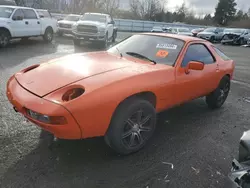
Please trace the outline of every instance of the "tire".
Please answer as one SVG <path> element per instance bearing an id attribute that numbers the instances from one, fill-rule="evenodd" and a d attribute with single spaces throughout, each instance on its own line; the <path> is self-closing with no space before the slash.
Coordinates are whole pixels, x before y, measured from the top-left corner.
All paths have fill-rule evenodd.
<path id="1" fill-rule="evenodd" d="M 117 35 L 117 32 L 115 30 L 112 37 L 112 42 L 115 43 Z"/>
<path id="2" fill-rule="evenodd" d="M 215 43 L 215 37 L 213 35 L 210 39 L 211 44 L 212 43 Z"/>
<path id="3" fill-rule="evenodd" d="M 101 44 L 102 48 L 107 49 L 108 45 L 108 33 L 106 33 L 104 41 L 101 42 Z"/>
<path id="4" fill-rule="evenodd" d="M 139 151 L 143 147 L 152 136 L 154 132 L 156 125 L 156 113 L 155 109 L 151 103 L 145 100 L 138 98 L 132 98 L 123 102 L 117 109 L 112 118 L 111 123 L 107 132 L 105 136 L 105 143 L 118 153 L 123 155 L 127 155 Z"/>
<path id="5" fill-rule="evenodd" d="M 220 82 L 219 86 L 210 94 L 207 96 L 206 97 L 206 102 L 209 108 L 213 109 L 217 109 L 221 107 L 225 102 L 228 96 L 230 89 L 230 78 L 228 76 L 224 76 Z"/>
<path id="6" fill-rule="evenodd" d="M 52 42 L 52 41 L 54 37 L 54 33 L 52 29 L 53 28 L 47 28 L 45 31 L 43 38 L 45 42 Z"/>
<path id="7" fill-rule="evenodd" d="M 75 39 L 72 41 L 74 42 L 74 46 L 80 46 L 80 42 L 82 41 Z"/>
<path id="8" fill-rule="evenodd" d="M 3 30 L 0 30 L 0 48 L 3 48 L 8 46 L 10 41 L 10 35 L 7 31 Z"/>
<path id="9" fill-rule="evenodd" d="M 57 35 L 60 37 L 63 36 L 63 32 L 62 31 L 58 31 Z"/>
<path id="10" fill-rule="evenodd" d="M 240 45 L 245 45 L 246 44 L 243 38 L 241 38 L 239 42 Z"/>

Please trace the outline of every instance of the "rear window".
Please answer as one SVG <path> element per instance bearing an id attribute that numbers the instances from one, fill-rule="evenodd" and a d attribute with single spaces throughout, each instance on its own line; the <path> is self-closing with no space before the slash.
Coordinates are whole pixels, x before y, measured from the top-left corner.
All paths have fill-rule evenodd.
<path id="1" fill-rule="evenodd" d="M 232 60 L 227 56 L 219 49 L 213 46 L 214 49 L 219 56 L 225 61 Z"/>
<path id="2" fill-rule="evenodd" d="M 134 35 L 126 39 L 125 40 L 109 49 L 108 52 L 114 53 L 118 55 L 119 55 L 120 52 L 124 56 L 131 56 L 127 54 L 127 52 L 131 52 L 140 54 L 149 58 L 157 63 L 170 65 L 174 65 L 177 59 L 179 54 L 183 47 L 185 43 L 185 42 L 179 39 L 164 36 L 160 36 L 150 35 L 138 34 L 140 35 Z"/>
<path id="3" fill-rule="evenodd" d="M 40 17 L 43 16 L 41 17 L 47 18 L 51 18 L 51 16 L 49 12 L 47 11 L 37 11 Z"/>

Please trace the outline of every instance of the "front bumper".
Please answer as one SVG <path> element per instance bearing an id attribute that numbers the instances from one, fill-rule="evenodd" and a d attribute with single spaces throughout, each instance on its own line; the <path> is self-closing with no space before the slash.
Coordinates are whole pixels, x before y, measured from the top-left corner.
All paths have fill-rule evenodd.
<path id="1" fill-rule="evenodd" d="M 81 131 L 78 124 L 66 108 L 61 105 L 52 102 L 39 97 L 29 92 L 22 87 L 17 81 L 13 75 L 9 80 L 7 84 L 7 89 L 6 94 L 10 102 L 13 106 L 15 110 L 19 112 L 23 115 L 29 120 L 43 129 L 53 134 L 58 138 L 65 139 L 81 139 L 82 137 Z M 60 125 L 55 125 L 47 124 L 43 123 L 31 118 L 27 113 L 26 108 L 31 110 L 45 115 L 52 116 L 62 116 L 66 118 L 68 124 Z"/>
<path id="2" fill-rule="evenodd" d="M 83 33 L 79 33 L 75 31 L 72 31 L 74 38 L 75 39 L 87 41 L 105 41 L 105 34 L 101 35 L 103 34 L 99 34 Z"/>
<path id="3" fill-rule="evenodd" d="M 58 30 L 58 32 L 62 32 L 66 34 L 72 34 L 72 29 L 70 28 L 63 28 L 59 27 Z"/>

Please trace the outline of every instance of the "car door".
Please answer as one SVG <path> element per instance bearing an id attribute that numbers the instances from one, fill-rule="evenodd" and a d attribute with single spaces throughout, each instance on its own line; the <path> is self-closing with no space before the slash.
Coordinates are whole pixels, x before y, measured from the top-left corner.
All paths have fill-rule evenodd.
<path id="1" fill-rule="evenodd" d="M 26 26 L 27 29 L 27 33 L 29 33 L 28 37 L 29 36 L 37 36 L 41 34 L 41 25 L 40 20 L 37 15 L 33 9 L 23 9 L 24 15 L 24 19 Z"/>
<path id="2" fill-rule="evenodd" d="M 110 39 L 113 35 L 114 25 L 113 18 L 112 20 L 111 16 L 108 16 L 107 18 L 107 22 L 108 26 L 107 24 L 108 30 L 108 34 Z"/>
<path id="3" fill-rule="evenodd" d="M 217 82 L 219 79 L 220 74 L 219 73 L 219 67 L 218 63 L 215 58 L 212 54 L 208 46 L 204 43 L 190 43 L 185 52 L 182 60 L 180 65 L 176 69 L 176 96 L 180 103 L 181 103 L 203 96 L 208 94 L 216 88 L 218 83 Z M 198 61 L 204 63 L 204 69 L 199 71 L 195 70 L 189 70 L 188 75 L 185 70 L 185 69 L 190 61 Z"/>
<path id="4" fill-rule="evenodd" d="M 12 19 L 12 23 L 11 21 L 10 25 L 12 32 L 12 36 L 15 37 L 21 37 L 26 36 L 27 33 L 25 32 L 26 28 L 26 27 L 24 19 L 24 14 L 22 10 L 23 9 L 16 9 L 16 10 L 13 14 Z"/>

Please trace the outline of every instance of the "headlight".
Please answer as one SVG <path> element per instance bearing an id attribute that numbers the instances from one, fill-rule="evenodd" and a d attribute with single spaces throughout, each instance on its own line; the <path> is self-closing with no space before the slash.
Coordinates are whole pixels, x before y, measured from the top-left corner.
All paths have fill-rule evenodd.
<path id="1" fill-rule="evenodd" d="M 27 115 L 31 118 L 35 120 L 46 124 L 59 125 L 67 124 L 67 119 L 66 121 L 65 117 L 61 116 L 50 116 L 38 113 L 38 112 L 33 111 L 29 109 L 26 109 Z"/>
<path id="2" fill-rule="evenodd" d="M 77 28 L 77 24 L 73 24 L 72 27 L 73 30 L 76 30 Z"/>
<path id="3" fill-rule="evenodd" d="M 105 28 L 101 27 L 100 29 L 99 27 L 99 32 L 104 33 L 105 32 Z"/>
<path id="4" fill-rule="evenodd" d="M 62 96 L 62 100 L 65 102 L 68 102 L 69 101 L 77 98 L 81 96 L 85 91 L 84 89 L 80 88 L 74 88 L 69 90 Z"/>

